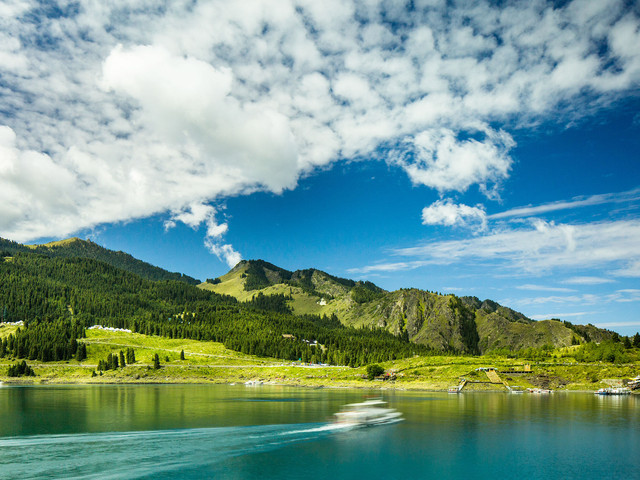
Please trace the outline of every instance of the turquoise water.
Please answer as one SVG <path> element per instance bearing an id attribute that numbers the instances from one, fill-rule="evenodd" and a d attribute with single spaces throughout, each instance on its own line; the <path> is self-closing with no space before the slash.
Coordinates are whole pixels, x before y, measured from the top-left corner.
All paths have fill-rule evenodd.
<path id="1" fill-rule="evenodd" d="M 612 475 L 638 479 L 640 466 L 640 397 L 599 397 L 591 394 L 511 395 L 500 393 L 466 393 L 459 395 L 433 393 L 385 392 L 384 399 L 405 416 L 403 423 L 358 429 L 338 428 L 328 420 L 343 404 L 362 400 L 366 392 L 350 390 L 300 389 L 281 387 L 158 385 L 150 386 L 88 386 L 0 387 L 0 479 L 76 478 L 285 479 L 315 478 L 392 479 L 434 478 L 599 478 Z"/>

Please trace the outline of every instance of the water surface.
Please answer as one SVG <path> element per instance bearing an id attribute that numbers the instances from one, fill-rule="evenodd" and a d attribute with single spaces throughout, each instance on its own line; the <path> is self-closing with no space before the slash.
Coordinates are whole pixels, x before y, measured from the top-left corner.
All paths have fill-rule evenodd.
<path id="1" fill-rule="evenodd" d="M 640 465 L 640 405 L 638 397 L 599 397 L 591 394 L 513 395 L 501 393 L 465 393 L 458 395 L 434 393 L 385 392 L 384 399 L 404 415 L 404 423 L 360 429 L 338 429 L 328 420 L 345 403 L 361 401 L 367 392 L 351 390 L 306 389 L 269 386 L 260 387 L 189 385 L 66 386 L 0 387 L 0 478 L 183 478 L 275 479 L 320 478 L 505 478 L 519 476 L 534 478 L 598 478 L 615 474 L 636 479 Z"/>

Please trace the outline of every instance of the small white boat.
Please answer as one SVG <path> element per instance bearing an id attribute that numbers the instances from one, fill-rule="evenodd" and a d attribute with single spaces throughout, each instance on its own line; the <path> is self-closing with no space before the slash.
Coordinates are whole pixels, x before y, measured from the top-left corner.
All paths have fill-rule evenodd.
<path id="1" fill-rule="evenodd" d="M 378 399 L 376 400 L 369 400 L 364 402 L 345 405 L 341 411 L 335 414 L 335 424 L 340 425 L 358 427 L 395 423 L 403 420 L 401 413 L 394 409 L 384 407 L 387 403 Z"/>

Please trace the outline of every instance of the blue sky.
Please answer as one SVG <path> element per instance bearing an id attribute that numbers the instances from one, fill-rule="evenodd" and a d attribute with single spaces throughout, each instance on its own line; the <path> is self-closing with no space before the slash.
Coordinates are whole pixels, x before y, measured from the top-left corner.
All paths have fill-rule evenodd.
<path id="1" fill-rule="evenodd" d="M 144 2 L 124 1 L 105 7 L 86 2 L 3 1 L 0 11 L 0 236 L 30 244 L 77 235 L 172 270 L 204 279 L 221 275 L 240 259 L 261 258 L 289 269 L 316 267 L 338 276 L 371 280 L 385 288 L 413 287 L 493 299 L 537 319 L 557 317 L 577 323 L 591 323 L 627 334 L 640 330 L 640 37 L 640 9 L 631 2 L 506 2 L 497 7 L 493 2 L 349 1 Z"/>

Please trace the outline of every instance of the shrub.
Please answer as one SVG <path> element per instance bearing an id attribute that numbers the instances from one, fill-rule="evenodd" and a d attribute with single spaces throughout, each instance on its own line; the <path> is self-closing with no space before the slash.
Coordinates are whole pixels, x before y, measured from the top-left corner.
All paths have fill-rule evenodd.
<path id="1" fill-rule="evenodd" d="M 32 376 L 35 376 L 35 373 L 31 367 L 27 365 L 26 361 L 23 361 L 9 367 L 7 376 L 11 377 Z"/>
<path id="2" fill-rule="evenodd" d="M 376 377 L 383 374 L 384 372 L 384 368 L 377 364 L 370 364 L 372 365 L 368 365 L 366 369 L 367 373 L 367 379 L 372 380 Z"/>

